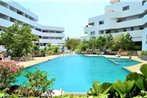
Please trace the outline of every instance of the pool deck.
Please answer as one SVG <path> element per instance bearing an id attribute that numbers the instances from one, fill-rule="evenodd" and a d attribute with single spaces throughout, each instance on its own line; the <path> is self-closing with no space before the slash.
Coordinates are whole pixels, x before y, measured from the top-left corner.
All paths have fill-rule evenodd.
<path id="1" fill-rule="evenodd" d="M 73 54 L 60 54 L 58 55 L 51 55 L 44 57 L 35 57 L 31 60 L 27 61 L 22 61 L 17 64 L 19 65 L 23 65 L 24 67 L 25 68 L 30 67 L 36 64 L 37 64 L 48 61 L 49 60 L 59 57 L 69 55 L 75 55 Z"/>
<path id="2" fill-rule="evenodd" d="M 40 57 L 34 57 L 32 60 L 19 62 L 18 65 L 23 65 L 24 67 L 25 68 L 33 66 L 33 65 L 41 63 L 55 58 L 62 56 L 63 55 L 50 55 L 52 56 Z"/>

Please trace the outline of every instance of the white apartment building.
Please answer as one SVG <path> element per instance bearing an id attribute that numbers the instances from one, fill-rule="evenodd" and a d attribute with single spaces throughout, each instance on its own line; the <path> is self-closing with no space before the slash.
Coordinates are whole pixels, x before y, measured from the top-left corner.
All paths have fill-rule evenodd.
<path id="1" fill-rule="evenodd" d="M 87 36 L 83 36 L 82 39 L 87 39 L 87 40 L 92 36 L 98 36 L 107 34 L 111 33 L 114 37 L 116 37 L 121 34 L 125 33 L 129 33 L 132 37 L 134 42 L 141 45 L 142 43 L 142 50 L 147 50 L 147 0 L 139 0 L 135 2 L 127 2 L 123 2 L 123 0 L 110 0 L 111 3 L 112 4 L 105 7 L 105 14 L 103 15 L 98 16 L 94 17 L 88 19 L 88 25 L 87 25 L 84 27 L 84 31 L 86 35 Z"/>
<path id="2" fill-rule="evenodd" d="M 25 23 L 29 25 L 31 27 L 32 31 L 32 33 L 38 36 L 39 38 L 39 42 L 37 43 L 36 44 L 42 47 L 43 47 L 48 43 L 50 43 L 54 45 L 59 45 L 59 46 L 63 45 L 64 41 L 63 39 L 64 37 L 63 31 L 64 33 L 64 28 L 62 27 L 46 26 L 40 25 L 38 22 L 37 24 L 38 18 L 39 17 L 27 9 L 23 7 L 17 3 L 11 0 L 0 0 L 0 31 L 2 31 L 5 27 L 9 27 L 10 26 L 16 22 L 19 24 Z"/>

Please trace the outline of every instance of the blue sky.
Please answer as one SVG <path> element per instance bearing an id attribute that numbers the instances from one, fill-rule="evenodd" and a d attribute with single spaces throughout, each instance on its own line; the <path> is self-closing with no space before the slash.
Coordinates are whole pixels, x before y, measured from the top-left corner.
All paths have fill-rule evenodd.
<path id="1" fill-rule="evenodd" d="M 64 31 L 65 37 L 74 37 L 79 38 L 82 34 L 83 36 L 84 32 L 83 28 L 88 22 L 88 18 L 100 15 L 104 13 L 104 10 L 105 6 L 109 4 L 109 0 L 71 0 L 73 1 L 69 0 L 15 0 L 16 2 L 20 4 L 26 8 L 31 10 L 34 13 L 38 15 L 39 19 L 38 23 L 45 25 L 56 26 L 60 26 L 65 28 L 65 33 Z"/>

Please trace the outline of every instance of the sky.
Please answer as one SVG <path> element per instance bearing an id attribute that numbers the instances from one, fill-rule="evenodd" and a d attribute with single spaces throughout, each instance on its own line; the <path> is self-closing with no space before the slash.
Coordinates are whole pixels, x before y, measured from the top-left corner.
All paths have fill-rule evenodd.
<path id="1" fill-rule="evenodd" d="M 88 24 L 88 18 L 96 16 L 103 14 L 104 14 L 104 10 L 105 6 L 110 4 L 109 1 L 110 0 L 13 0 L 15 1 L 21 5 L 37 15 L 38 15 L 39 19 L 38 23 L 42 24 L 43 25 L 64 27 L 65 30 L 64 35 L 65 33 L 65 37 L 78 38 L 80 38 L 81 35 L 84 35 L 84 29 L 83 29 L 86 24 Z"/>

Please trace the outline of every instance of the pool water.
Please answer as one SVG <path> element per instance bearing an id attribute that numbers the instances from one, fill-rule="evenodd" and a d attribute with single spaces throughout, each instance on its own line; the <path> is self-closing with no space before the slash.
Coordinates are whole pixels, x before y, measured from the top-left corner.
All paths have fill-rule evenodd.
<path id="1" fill-rule="evenodd" d="M 56 79 L 52 88 L 56 89 L 60 89 L 61 88 L 66 92 L 87 92 L 92 85 L 93 82 L 95 81 L 99 81 L 100 83 L 107 82 L 113 82 L 117 80 L 124 80 L 127 74 L 131 73 L 130 72 L 122 68 L 124 66 L 128 66 L 133 65 L 139 63 L 139 62 L 127 59 L 106 58 L 102 56 L 93 56 L 75 55 L 71 55 L 69 56 L 64 56 L 56 58 L 46 62 L 41 63 L 31 67 L 27 68 L 24 70 L 22 71 L 33 71 L 37 68 L 41 70 L 46 71 L 48 72 L 50 76 L 49 78 L 51 77 Z M 19 77 L 17 82 L 18 84 L 22 84 L 27 81 L 26 80 L 24 77 Z M 109 59 L 113 60 L 119 64 L 116 64 L 109 60 Z"/>

